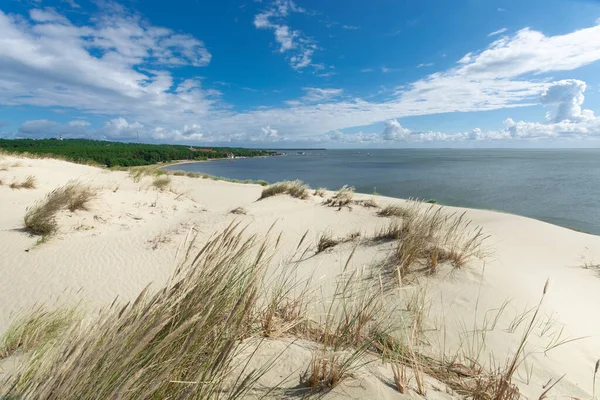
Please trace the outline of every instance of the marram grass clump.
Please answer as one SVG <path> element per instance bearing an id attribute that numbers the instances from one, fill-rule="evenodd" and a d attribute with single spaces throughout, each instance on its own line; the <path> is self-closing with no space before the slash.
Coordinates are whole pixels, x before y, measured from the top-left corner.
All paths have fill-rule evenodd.
<path id="1" fill-rule="evenodd" d="M 58 188 L 46 195 L 44 199 L 38 201 L 32 206 L 28 208 L 24 217 L 24 229 L 30 233 L 46 237 L 56 232 L 58 228 L 56 220 L 56 216 L 59 211 L 66 209 L 72 212 L 79 210 L 86 210 L 90 201 L 96 197 L 97 192 L 92 188 L 77 182 L 70 182 L 63 186 Z"/>
<path id="2" fill-rule="evenodd" d="M 262 192 L 261 196 L 259 200 L 273 196 L 281 194 L 286 194 L 296 198 L 303 199 L 308 198 L 309 194 L 309 187 L 300 180 L 296 180 L 292 181 L 284 181 L 275 183 L 264 188 Z"/>
<path id="3" fill-rule="evenodd" d="M 10 184 L 10 188 L 13 189 L 35 189 L 36 187 L 36 180 L 35 176 L 31 175 L 29 175 L 25 180 L 21 182 L 15 181 Z"/>
<path id="4" fill-rule="evenodd" d="M 235 399 L 244 397 L 264 371 L 260 368 L 250 371 L 235 361 L 243 346 L 242 340 L 252 333 L 250 323 L 256 306 L 264 269 L 269 260 L 265 243 L 257 242 L 254 237 L 245 239 L 233 225 L 212 239 L 195 254 L 189 254 L 194 247 L 190 246 L 187 252 L 189 256 L 180 264 L 167 284 L 153 292 L 148 286 L 134 302 L 123 305 L 116 302 L 83 323 L 72 324 L 52 347 L 42 353 L 32 352 L 19 369 L 0 385 L 0 398 L 43 399 L 209 399 L 221 398 Z"/>

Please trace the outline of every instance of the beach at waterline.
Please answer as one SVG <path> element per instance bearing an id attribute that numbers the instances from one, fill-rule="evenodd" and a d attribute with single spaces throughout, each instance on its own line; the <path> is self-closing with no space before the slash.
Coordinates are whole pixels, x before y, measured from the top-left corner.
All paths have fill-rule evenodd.
<path id="1" fill-rule="evenodd" d="M 394 385 L 393 363 L 373 348 L 356 356 L 356 365 L 334 387 L 323 389 L 326 398 L 406 398 L 424 390 L 426 398 L 461 398 L 465 396 L 448 376 L 469 382 L 510 365 L 527 331 L 531 330 L 511 381 L 526 398 L 538 398 L 549 388 L 546 397 L 592 398 L 595 365 L 600 347 L 600 320 L 593 317 L 600 298 L 600 238 L 522 216 L 474 209 L 416 203 L 391 197 L 326 191 L 315 193 L 316 187 L 343 185 L 315 185 L 295 198 L 285 193 L 262 198 L 264 187 L 183 176 L 148 174 L 131 174 L 48 159 L 29 159 L 3 155 L 0 162 L 4 167 L 0 174 L 0 242 L 2 246 L 0 294 L 0 334 L 5 332 L 20 314 L 42 304 L 49 308 L 78 304 L 91 319 L 98 308 L 117 302 L 119 309 L 136 298 L 148 286 L 151 293 L 167 286 L 193 235 L 198 237 L 189 254 L 195 255 L 210 240 L 237 223 L 243 237 L 257 236 L 259 242 L 270 232 L 269 256 L 265 260 L 257 297 L 268 297 L 283 268 L 291 273 L 296 288 L 309 287 L 303 317 L 290 325 L 284 314 L 277 314 L 278 325 L 266 335 L 264 323 L 233 341 L 253 346 L 252 338 L 261 344 L 248 365 L 259 369 L 262 362 L 275 359 L 273 368 L 259 378 L 259 385 L 245 396 L 254 397 L 271 388 L 276 399 L 307 387 L 310 381 L 299 379 L 318 355 L 331 352 L 305 330 L 295 329 L 307 320 L 320 322 L 340 283 L 357 276 L 372 284 L 385 310 L 386 322 L 398 322 L 394 333 L 411 338 L 411 354 L 420 354 L 404 364 L 409 378 L 404 395 Z M 23 229 L 23 217 L 36 202 L 72 181 L 93 188 L 95 194 L 82 209 L 60 209 L 56 215 L 57 230 L 44 241 Z M 27 347 L 1 349 L 0 379 L 10 378 L 28 358 Z M 397 268 L 388 269 L 391 258 L 397 257 L 407 238 L 423 240 L 409 271 L 401 274 Z M 258 163 L 305 162 L 303 157 L 276 157 L 257 160 L 203 162 L 202 167 Z M 482 228 L 477 248 L 467 252 L 464 243 L 478 233 L 476 227 Z M 410 236 L 426 221 L 437 229 L 421 236 Z M 342 350 L 336 349 L 338 358 L 356 352 L 346 341 Z M 234 360 L 253 352 L 246 347 L 231 355 Z M 17 188 L 30 176 L 36 177 L 34 186 Z M 347 184 L 358 186 L 357 176 L 347 172 Z M 61 348 L 69 335 L 61 335 L 52 345 Z M 432 368 L 431 359 L 438 360 L 446 375 Z M 174 370 L 164 381 L 183 381 Z M 439 187 L 436 194 L 420 197 L 443 199 L 444 193 Z M 374 312 L 365 327 L 372 328 L 378 316 Z M 480 376 L 467 360 L 483 367 Z M 381 181 L 374 181 L 377 191 L 385 194 Z M 393 221 L 406 228 L 393 232 Z M 367 328 L 356 337 L 370 337 Z M 457 372 L 474 374 L 471 381 Z M 359 297 L 347 305 L 362 305 Z M 247 177 L 275 181 L 267 176 Z"/>
<path id="2" fill-rule="evenodd" d="M 300 179 L 315 188 L 322 187 L 335 190 L 344 185 L 354 186 L 357 192 L 370 194 L 374 192 L 390 197 L 432 199 L 442 204 L 464 207 L 495 210 L 526 216 L 565 227 L 600 235 L 600 215 L 597 211 L 597 200 L 600 196 L 600 149 L 437 149 L 371 150 L 319 150 L 287 151 L 288 156 L 253 159 L 219 160 L 205 163 L 166 167 L 167 170 L 182 170 L 241 180 L 251 179 L 271 182 Z"/>

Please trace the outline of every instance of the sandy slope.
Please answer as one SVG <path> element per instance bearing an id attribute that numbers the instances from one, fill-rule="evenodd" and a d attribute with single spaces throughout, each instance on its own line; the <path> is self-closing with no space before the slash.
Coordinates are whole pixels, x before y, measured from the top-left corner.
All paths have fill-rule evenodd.
<path id="1" fill-rule="evenodd" d="M 159 192 L 151 187 L 151 177 L 135 183 L 126 172 L 115 172 L 54 160 L 20 159 L 4 156 L 0 161 L 0 178 L 4 183 L 0 189 L 0 332 L 7 328 L 15 313 L 41 303 L 81 302 L 90 307 L 105 304 L 118 296 L 124 300 L 133 298 L 149 283 L 161 284 L 171 275 L 178 247 L 193 227 L 202 240 L 236 220 L 249 224 L 248 232 L 266 232 L 275 222 L 274 233 L 283 232 L 278 256 L 282 257 L 293 252 L 302 235 L 308 230 L 307 241 L 314 243 L 319 233 L 327 230 L 340 237 L 357 230 L 369 235 L 388 222 L 376 216 L 374 210 L 354 205 L 353 210 L 323 207 L 319 197 L 302 200 L 279 196 L 257 202 L 262 187 L 174 176 L 172 191 Z M 600 303 L 600 278 L 594 270 L 581 268 L 584 262 L 600 264 L 600 237 L 577 232 L 519 216 L 480 210 L 466 210 L 469 218 L 491 236 L 485 243 L 490 255 L 483 260 L 476 260 L 463 270 L 422 279 L 420 284 L 425 288 L 431 309 L 429 323 L 430 351 L 435 354 L 460 347 L 474 349 L 472 338 L 468 347 L 464 345 L 470 329 L 488 327 L 480 339 L 480 357 L 487 361 L 491 353 L 500 365 L 519 342 L 522 324 L 512 332 L 509 328 L 517 316 L 538 303 L 546 279 L 550 278 L 550 287 L 542 308 L 544 317 L 528 349 L 532 354 L 519 371 L 517 382 L 526 396 L 538 398 L 548 381 L 567 374 L 548 396 L 591 397 L 593 368 L 600 355 L 600 319 L 595 316 L 596 305 Z M 47 193 L 73 179 L 98 187 L 100 191 L 90 210 L 60 214 L 58 235 L 42 245 L 35 246 L 36 240 L 20 230 L 26 208 Z M 353 379 L 347 380 L 327 397 L 396 398 L 401 396 L 388 385 L 391 373 L 388 367 L 375 363 L 360 370 Z M 298 265 L 298 277 L 313 277 L 316 292 L 327 294 L 341 272 L 353 247 L 347 244 L 307 259 Z M 283 386 L 293 388 L 298 382 L 298 375 L 310 359 L 310 344 L 296 343 L 289 347 L 284 341 L 271 341 L 260 354 L 265 357 L 285 350 L 276 369 L 263 378 L 264 385 L 273 385 L 289 375 Z M 391 246 L 383 244 L 375 246 L 360 246 L 349 268 L 364 268 L 385 257 Z M 37 176 L 37 189 L 12 190 L 7 185 L 15 179 L 21 180 L 30 175 Z M 441 383 L 429 379 L 428 398 L 452 397 Z M 543 349 L 563 341 L 586 336 L 545 353 Z M 229 211 L 241 205 L 248 211 L 246 215 L 233 215 Z M 402 203 L 402 200 L 376 197 L 378 203 Z M 506 302 L 506 306 L 496 319 L 497 310 Z M 447 207 L 448 212 L 465 210 Z"/>

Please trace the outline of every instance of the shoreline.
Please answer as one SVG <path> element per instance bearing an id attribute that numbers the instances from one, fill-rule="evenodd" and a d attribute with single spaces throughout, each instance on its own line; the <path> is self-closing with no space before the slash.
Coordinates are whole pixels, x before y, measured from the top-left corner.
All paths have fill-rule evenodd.
<path id="1" fill-rule="evenodd" d="M 594 236 L 600 236 L 600 233 L 594 233 L 570 226 L 562 225 L 525 215 L 499 209 L 489 208 L 484 208 L 469 206 L 469 207 L 458 204 L 448 204 L 437 201 L 437 199 L 431 199 L 435 201 L 433 204 L 446 207 L 453 207 L 472 210 L 487 211 L 499 213 L 527 218 L 554 226 L 571 230 L 576 232 Z M 217 176 L 199 171 L 192 171 L 178 170 L 187 173 L 197 173 L 207 175 L 212 179 L 241 184 L 252 184 L 256 182 L 267 182 L 271 184 L 277 183 L 267 181 L 263 179 L 250 179 L 242 180 L 225 176 Z M 421 199 L 414 197 L 408 197 L 408 198 L 385 195 L 378 193 L 366 193 L 357 191 L 356 193 L 361 195 L 406 201 L 413 199 L 426 203 L 430 203 L 430 200 Z M 193 161 L 195 160 L 174 163 L 160 167 L 159 169 L 172 166 L 206 162 L 222 160 L 227 160 L 220 157 L 220 159 L 213 159 L 202 161 Z M 274 156 L 260 156 L 256 157 L 239 157 L 244 159 L 253 158 L 266 158 Z M 327 189 L 328 192 L 335 192 L 335 190 Z M 309 185 L 311 190 L 315 190 L 318 188 L 314 188 Z M 170 173 L 177 172 L 174 169 Z M 308 185 L 305 181 L 304 183 Z"/>

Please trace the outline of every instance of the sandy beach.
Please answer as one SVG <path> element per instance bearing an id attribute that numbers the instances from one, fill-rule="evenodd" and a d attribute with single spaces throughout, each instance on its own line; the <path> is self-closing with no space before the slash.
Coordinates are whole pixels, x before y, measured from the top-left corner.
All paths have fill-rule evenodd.
<path id="1" fill-rule="evenodd" d="M 247 227 L 244 235 L 282 235 L 266 276 L 272 276 L 296 250 L 303 236 L 309 254 L 295 264 L 295 278 L 302 282 L 310 280 L 316 302 L 325 301 L 341 275 L 354 271 L 367 271 L 386 259 L 394 247 L 390 242 L 347 241 L 315 255 L 318 239 L 325 231 L 333 237 L 370 237 L 389 224 L 390 218 L 377 216 L 377 208 L 361 205 L 360 200 L 373 201 L 378 207 L 407 204 L 406 200 L 356 194 L 350 207 L 328 207 L 322 203 L 335 194 L 330 191 L 300 199 L 281 194 L 258 201 L 264 187 L 252 184 L 241 184 L 171 175 L 168 187 L 158 191 L 151 175 L 134 179 L 127 171 L 114 171 L 50 159 L 31 159 L 2 155 L 0 159 L 0 249 L 0 335 L 19 314 L 41 304 L 50 307 L 77 304 L 90 312 L 114 301 L 133 301 L 147 285 L 160 289 L 173 273 L 183 243 L 192 231 L 200 244 L 236 221 Z M 425 274 L 392 291 L 396 297 L 391 302 L 400 301 L 405 290 L 421 290 L 426 310 L 423 352 L 441 357 L 458 352 L 478 360 L 492 369 L 505 365 L 514 353 L 549 280 L 526 350 L 527 356 L 519 365 L 513 379 L 524 397 L 537 399 L 553 384 L 546 398 L 592 398 L 595 362 L 600 356 L 600 319 L 595 318 L 596 305 L 600 303 L 600 237 L 578 232 L 520 216 L 489 211 L 444 207 L 441 212 L 462 214 L 486 236 L 480 253 L 458 269 L 443 265 L 436 274 Z M 75 180 L 98 190 L 88 210 L 62 211 L 57 215 L 58 232 L 43 243 L 22 229 L 27 208 L 56 188 Z M 253 362 L 278 353 L 277 365 L 259 380 L 263 386 L 295 387 L 311 359 L 311 342 L 284 337 L 267 340 Z M 327 394 L 325 398 L 406 398 L 388 383 L 394 379 L 389 364 L 376 360 L 361 367 Z M 463 397 L 433 377 L 426 377 L 427 398 L 459 398 Z M 16 370 L 17 361 L 9 357 L 0 361 L 0 377 Z M 36 179 L 35 189 L 14 189 L 9 186 L 30 176 Z M 410 397 L 417 397 L 414 378 L 409 381 Z M 422 203 L 421 208 L 440 207 Z"/>

